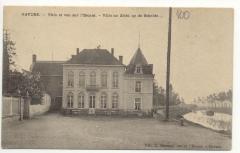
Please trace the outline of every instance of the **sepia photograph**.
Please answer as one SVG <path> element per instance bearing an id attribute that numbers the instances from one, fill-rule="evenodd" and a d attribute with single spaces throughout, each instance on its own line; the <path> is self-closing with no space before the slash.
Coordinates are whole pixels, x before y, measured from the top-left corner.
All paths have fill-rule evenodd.
<path id="1" fill-rule="evenodd" d="M 233 64 L 233 46 L 234 12 L 233 8 L 202 8 L 180 7 L 102 7 L 24 6 L 4 6 L 3 10 L 2 91 L 2 115 L 1 144 L 3 149 L 64 149 L 95 150 L 185 150 L 228 151 L 232 149 Z"/>

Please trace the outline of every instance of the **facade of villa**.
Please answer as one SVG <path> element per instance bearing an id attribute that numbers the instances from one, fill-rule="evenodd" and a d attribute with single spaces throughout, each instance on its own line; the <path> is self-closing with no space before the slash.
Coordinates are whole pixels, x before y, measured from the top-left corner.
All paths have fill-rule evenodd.
<path id="1" fill-rule="evenodd" d="M 59 90 L 54 88 L 61 88 L 62 91 L 61 96 L 61 108 L 66 111 L 72 111 L 80 113 L 96 114 L 100 113 L 111 114 L 122 112 L 138 113 L 140 112 L 149 114 L 152 110 L 153 92 L 153 81 L 154 77 L 153 70 L 153 65 L 148 63 L 140 48 L 138 48 L 128 65 L 123 65 L 123 56 L 115 57 L 114 54 L 114 49 L 111 49 L 111 52 L 105 49 L 95 48 L 97 49 L 84 49 L 80 52 L 77 48 L 76 55 L 72 55 L 71 59 L 65 62 L 52 62 L 61 65 L 62 71 L 60 75 L 49 75 L 48 79 L 43 80 L 46 82 L 53 80 L 57 81 L 58 79 L 62 79 L 62 83 L 52 84 L 45 84 L 49 90 L 49 95 L 53 91 L 57 91 Z M 44 61 L 38 62 L 35 58 L 35 68 L 39 62 L 40 64 Z M 52 101 L 55 102 L 57 97 L 52 97 Z M 40 75 L 44 71 L 39 68 Z M 32 69 L 34 72 L 34 65 Z M 59 93 L 54 95 L 61 95 Z"/>

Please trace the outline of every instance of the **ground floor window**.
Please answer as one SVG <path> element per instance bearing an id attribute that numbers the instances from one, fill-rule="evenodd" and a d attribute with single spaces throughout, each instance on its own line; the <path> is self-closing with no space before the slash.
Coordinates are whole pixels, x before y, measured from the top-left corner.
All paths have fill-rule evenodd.
<path id="1" fill-rule="evenodd" d="M 118 98 L 119 98 L 117 93 L 114 93 L 112 96 L 112 108 L 115 108 L 113 109 L 118 108 Z"/>
<path id="2" fill-rule="evenodd" d="M 135 110 L 141 110 L 141 98 L 135 98 Z"/>
<path id="3" fill-rule="evenodd" d="M 78 108 L 84 108 L 84 94 L 80 93 L 78 96 Z"/>
<path id="4" fill-rule="evenodd" d="M 103 108 L 107 108 L 107 97 L 106 93 L 104 93 L 101 95 L 100 102 L 100 107 Z"/>
<path id="5" fill-rule="evenodd" d="M 73 93 L 69 92 L 67 96 L 67 107 L 69 108 L 73 108 Z"/>
<path id="6" fill-rule="evenodd" d="M 89 98 L 89 108 L 95 108 L 95 95 L 90 95 Z"/>

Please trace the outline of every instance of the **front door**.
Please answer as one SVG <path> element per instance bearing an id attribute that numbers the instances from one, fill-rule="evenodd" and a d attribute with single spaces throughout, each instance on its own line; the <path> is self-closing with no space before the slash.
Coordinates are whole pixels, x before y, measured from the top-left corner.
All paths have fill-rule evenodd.
<path id="1" fill-rule="evenodd" d="M 96 100 L 95 95 L 90 95 L 89 100 L 89 108 L 95 108 L 95 98 Z"/>

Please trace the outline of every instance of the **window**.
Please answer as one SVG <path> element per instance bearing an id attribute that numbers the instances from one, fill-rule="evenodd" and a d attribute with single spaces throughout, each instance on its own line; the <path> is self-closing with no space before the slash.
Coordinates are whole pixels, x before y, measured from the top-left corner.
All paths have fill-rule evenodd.
<path id="1" fill-rule="evenodd" d="M 141 92 L 141 82 L 140 81 L 136 81 L 135 88 L 135 92 Z"/>
<path id="2" fill-rule="evenodd" d="M 135 69 L 135 73 L 138 74 L 142 74 L 142 65 L 138 64 L 139 65 L 136 65 Z"/>
<path id="3" fill-rule="evenodd" d="M 83 93 L 79 93 L 78 98 L 78 108 L 84 108 L 84 94 Z"/>
<path id="4" fill-rule="evenodd" d="M 101 85 L 103 88 L 107 88 L 107 72 L 102 72 L 101 75 Z"/>
<path id="5" fill-rule="evenodd" d="M 79 75 L 79 87 L 85 87 L 85 73 L 84 72 L 80 72 Z"/>
<path id="6" fill-rule="evenodd" d="M 135 98 L 135 110 L 141 110 L 141 98 Z"/>
<path id="7" fill-rule="evenodd" d="M 89 98 L 89 108 L 95 108 L 95 95 L 90 95 Z"/>
<path id="8" fill-rule="evenodd" d="M 73 108 L 73 93 L 69 92 L 67 96 L 67 107 L 69 108 Z"/>
<path id="9" fill-rule="evenodd" d="M 112 96 L 112 108 L 118 108 L 118 94 L 116 93 L 115 92 Z"/>
<path id="10" fill-rule="evenodd" d="M 138 66 L 136 68 L 136 73 L 141 73 L 141 68 L 142 67 Z"/>
<path id="11" fill-rule="evenodd" d="M 103 108 L 107 108 L 107 97 L 106 93 L 102 93 L 100 100 L 100 107 Z"/>
<path id="12" fill-rule="evenodd" d="M 67 83 L 68 87 L 73 87 L 74 85 L 74 74 L 71 70 L 69 73 L 68 71 L 68 82 Z"/>
<path id="13" fill-rule="evenodd" d="M 91 72 L 90 75 L 90 85 L 95 86 L 96 84 L 96 73 L 95 72 Z"/>
<path id="14" fill-rule="evenodd" d="M 113 88 L 118 88 L 118 72 L 113 72 Z"/>

